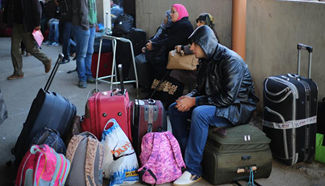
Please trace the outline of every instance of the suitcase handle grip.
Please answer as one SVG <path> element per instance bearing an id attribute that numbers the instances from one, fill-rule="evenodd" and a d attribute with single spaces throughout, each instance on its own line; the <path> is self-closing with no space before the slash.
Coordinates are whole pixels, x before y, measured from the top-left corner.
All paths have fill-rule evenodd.
<path id="1" fill-rule="evenodd" d="M 308 51 L 309 53 L 313 52 L 313 47 L 305 44 L 299 43 L 297 45 L 297 49 L 299 50 L 304 49 Z"/>
<path id="2" fill-rule="evenodd" d="M 149 105 L 155 105 L 156 103 L 157 102 L 153 99 L 150 98 L 147 100 Z"/>
<path id="3" fill-rule="evenodd" d="M 301 50 L 303 49 L 307 50 L 309 54 L 308 69 L 308 78 L 311 79 L 311 72 L 312 58 L 312 54 L 313 50 L 312 46 L 307 45 L 300 43 L 298 43 L 297 46 L 298 51 L 297 64 L 297 74 L 300 75 L 301 58 Z"/>
<path id="4" fill-rule="evenodd" d="M 250 172 L 250 168 L 252 168 L 253 171 L 256 171 L 257 170 L 257 166 L 252 166 L 248 167 L 240 168 L 237 169 L 237 173 L 241 173 Z"/>
<path id="5" fill-rule="evenodd" d="M 251 156 L 249 155 L 243 155 L 241 158 L 241 160 L 247 160 L 251 159 Z"/>

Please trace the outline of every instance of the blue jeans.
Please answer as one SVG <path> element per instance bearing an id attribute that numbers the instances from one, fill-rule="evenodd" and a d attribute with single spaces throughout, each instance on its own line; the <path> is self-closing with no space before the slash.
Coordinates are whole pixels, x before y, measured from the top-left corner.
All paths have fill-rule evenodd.
<path id="1" fill-rule="evenodd" d="M 58 43 L 59 41 L 59 20 L 54 18 L 53 18 L 49 20 L 49 39 L 47 39 L 51 42 L 55 42 Z"/>
<path id="2" fill-rule="evenodd" d="M 226 127 L 231 125 L 229 121 L 223 118 L 217 117 L 216 118 L 215 114 L 217 107 L 210 105 L 204 105 L 195 107 L 194 109 L 186 112 L 181 112 L 175 107 L 176 103 L 174 103 L 169 106 L 168 113 L 170 118 L 172 129 L 173 134 L 178 141 L 180 145 L 182 152 L 186 151 L 185 152 L 185 162 L 188 171 L 192 174 L 200 176 L 202 175 L 202 169 L 201 164 L 204 150 L 207 139 L 208 134 L 209 126 L 220 127 Z M 187 120 L 191 118 L 191 125 Z"/>
<path id="3" fill-rule="evenodd" d="M 64 58 L 67 59 L 69 59 L 70 53 L 70 47 L 71 45 L 75 45 L 75 42 L 74 41 L 70 39 L 72 35 L 72 23 L 70 22 L 65 22 L 63 28 L 64 26 L 63 31 L 63 38 L 62 53 L 64 54 Z"/>
<path id="4" fill-rule="evenodd" d="M 79 81 L 87 81 L 87 78 L 92 76 L 91 67 L 92 59 L 92 55 L 94 51 L 94 47 L 95 31 L 95 27 L 92 27 L 87 30 L 83 30 L 81 26 L 79 26 L 73 25 L 74 36 L 76 41 L 76 53 L 77 59 L 76 57 L 77 65 L 77 69 L 78 73 Z"/>

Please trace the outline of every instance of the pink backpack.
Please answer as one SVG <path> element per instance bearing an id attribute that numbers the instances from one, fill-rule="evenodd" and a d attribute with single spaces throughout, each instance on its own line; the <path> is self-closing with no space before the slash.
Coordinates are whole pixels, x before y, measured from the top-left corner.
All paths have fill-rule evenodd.
<path id="1" fill-rule="evenodd" d="M 185 167 L 185 163 L 184 163 L 179 145 L 175 137 L 168 131 L 164 132 L 154 132 L 148 133 L 143 136 L 141 147 L 140 162 L 141 160 L 142 167 L 138 170 L 141 180 L 149 184 L 162 184 L 174 181 L 182 175 L 182 171 Z"/>
<path id="2" fill-rule="evenodd" d="M 70 169 L 70 162 L 66 159 L 64 155 L 56 153 L 54 149 L 45 144 L 43 145 L 33 145 L 30 149 L 25 155 L 19 166 L 18 172 L 16 180 L 16 186 L 62 186 L 64 185 Z"/>

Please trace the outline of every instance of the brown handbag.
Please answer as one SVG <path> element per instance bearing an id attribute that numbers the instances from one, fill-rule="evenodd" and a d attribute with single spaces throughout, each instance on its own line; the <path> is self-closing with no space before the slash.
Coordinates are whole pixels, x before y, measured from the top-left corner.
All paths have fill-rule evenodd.
<path id="1" fill-rule="evenodd" d="M 171 50 L 169 53 L 168 59 L 168 63 L 166 68 L 169 69 L 187 70 L 192 70 L 190 71 L 196 70 L 198 63 L 198 59 L 196 58 L 194 54 L 186 55 L 181 55 L 174 50 Z"/>

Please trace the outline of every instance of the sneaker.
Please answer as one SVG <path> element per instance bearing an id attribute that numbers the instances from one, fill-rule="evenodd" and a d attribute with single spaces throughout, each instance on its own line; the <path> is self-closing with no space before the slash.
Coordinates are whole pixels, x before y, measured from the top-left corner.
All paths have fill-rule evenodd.
<path id="1" fill-rule="evenodd" d="M 9 76 L 8 75 L 7 80 L 21 79 L 25 76 L 23 75 L 17 75 L 13 74 Z"/>
<path id="2" fill-rule="evenodd" d="M 60 45 L 56 42 L 53 42 L 49 45 L 54 46 L 58 46 Z"/>
<path id="3" fill-rule="evenodd" d="M 61 64 L 65 64 L 71 61 L 69 60 L 71 59 L 64 58 L 61 63 Z"/>
<path id="4" fill-rule="evenodd" d="M 183 176 L 179 177 L 176 181 L 174 181 L 173 185 L 177 186 L 181 186 L 190 185 L 201 180 L 201 176 L 194 175 L 193 176 L 190 172 L 186 171 L 181 175 Z"/>
<path id="5" fill-rule="evenodd" d="M 79 87 L 82 88 L 87 88 L 87 82 L 85 81 L 79 81 Z"/>
<path id="6" fill-rule="evenodd" d="M 91 77 L 88 77 L 87 82 L 90 83 L 95 83 L 95 78 Z"/>
<path id="7" fill-rule="evenodd" d="M 45 65 L 44 63 L 45 73 L 48 73 L 51 69 L 51 61 L 52 61 L 50 58 L 49 63 L 48 61 Z"/>
<path id="8" fill-rule="evenodd" d="M 47 40 L 48 41 L 43 42 L 44 45 L 51 45 L 51 41 Z"/>

